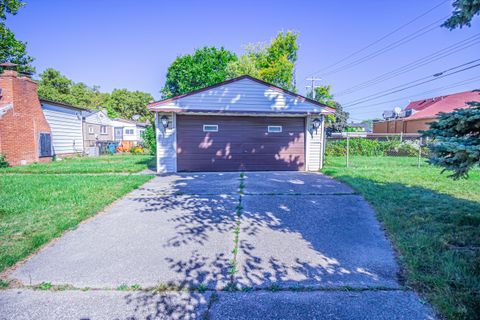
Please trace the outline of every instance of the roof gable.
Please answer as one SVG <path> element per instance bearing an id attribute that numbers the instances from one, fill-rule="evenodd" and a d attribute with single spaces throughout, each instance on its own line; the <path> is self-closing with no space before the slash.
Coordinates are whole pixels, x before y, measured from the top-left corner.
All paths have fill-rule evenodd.
<path id="1" fill-rule="evenodd" d="M 298 114 L 321 113 L 332 113 L 334 109 L 315 101 L 249 76 L 243 76 L 172 98 L 152 103 L 148 107 L 151 111 L 160 112 L 215 112 L 226 113 L 230 112 L 249 113 L 285 113 Z"/>
<path id="2" fill-rule="evenodd" d="M 85 118 L 85 122 L 106 125 L 111 125 L 111 120 L 106 113 L 101 110 L 97 110 L 85 115 L 84 118 Z"/>

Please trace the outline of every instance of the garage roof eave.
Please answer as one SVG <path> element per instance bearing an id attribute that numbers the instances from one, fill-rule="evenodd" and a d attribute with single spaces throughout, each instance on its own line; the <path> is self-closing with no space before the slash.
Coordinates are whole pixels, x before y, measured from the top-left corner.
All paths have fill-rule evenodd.
<path id="1" fill-rule="evenodd" d="M 212 107 L 211 112 L 224 112 L 225 105 L 218 105 L 222 99 L 225 99 L 225 93 L 228 92 L 232 95 L 229 103 L 237 103 L 238 99 L 256 85 L 262 87 L 261 92 L 252 92 L 266 101 L 257 101 L 261 107 L 256 109 L 261 112 L 270 112 L 268 108 L 274 96 L 279 96 L 283 99 L 291 100 L 291 103 L 283 103 L 282 106 L 291 105 L 297 106 L 302 111 L 292 110 L 286 111 L 306 114 L 335 113 L 334 109 L 322 103 L 296 93 L 247 75 L 244 75 L 239 77 L 231 79 L 183 94 L 177 96 L 154 102 L 149 103 L 147 107 L 151 112 L 189 112 L 197 108 L 192 105 L 192 97 L 197 95 L 201 103 L 208 105 L 208 101 L 203 100 L 208 96 L 213 103 L 208 107 Z M 240 113 L 242 110 L 242 106 L 238 105 Z"/>
<path id="2" fill-rule="evenodd" d="M 196 109 L 194 110 L 190 109 L 168 108 L 152 107 L 148 109 L 153 112 L 164 113 L 175 113 L 188 114 L 203 113 L 223 115 L 226 114 L 237 114 L 272 115 L 307 115 L 334 114 L 335 110 L 331 108 L 326 108 L 323 110 L 294 111 L 263 111 L 241 110 L 222 110 L 200 109 Z"/>

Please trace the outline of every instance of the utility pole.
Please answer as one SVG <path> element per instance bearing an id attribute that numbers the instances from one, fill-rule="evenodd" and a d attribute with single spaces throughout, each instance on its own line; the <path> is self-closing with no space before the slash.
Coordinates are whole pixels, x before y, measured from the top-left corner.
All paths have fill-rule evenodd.
<path id="1" fill-rule="evenodd" d="M 312 97 L 314 100 L 315 96 L 315 88 L 318 87 L 319 87 L 319 85 L 315 85 L 316 80 L 317 81 L 321 81 L 323 79 L 314 77 L 313 77 L 306 78 L 306 81 L 311 81 L 311 85 L 307 85 L 306 87 L 308 91 L 308 88 L 311 88 L 312 93 Z"/>

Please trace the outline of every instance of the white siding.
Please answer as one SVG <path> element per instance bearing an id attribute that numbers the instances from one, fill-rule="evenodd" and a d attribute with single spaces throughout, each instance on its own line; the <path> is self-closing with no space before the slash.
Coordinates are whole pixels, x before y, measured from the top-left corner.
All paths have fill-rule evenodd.
<path id="1" fill-rule="evenodd" d="M 176 172 L 177 168 L 176 167 L 176 114 L 171 114 L 155 113 L 156 128 L 157 148 L 157 172 Z M 169 116 L 169 125 L 167 129 L 164 129 L 160 122 L 160 118 L 164 115 Z"/>
<path id="2" fill-rule="evenodd" d="M 159 105 L 157 109 L 176 111 L 182 110 L 191 111 L 228 112 L 228 111 L 252 113 L 260 112 L 265 113 L 293 114 L 298 113 L 317 113 L 324 112 L 325 109 L 302 98 L 287 93 L 281 92 L 269 86 L 257 82 L 246 78 L 204 91 Z M 155 110 L 155 106 L 151 109 Z"/>
<path id="3" fill-rule="evenodd" d="M 324 155 L 323 140 L 324 125 L 324 121 L 322 121 L 322 125 L 315 131 L 312 126 L 312 120 L 315 118 L 308 116 L 306 122 L 306 152 L 306 171 L 317 171 L 323 167 L 323 159 Z"/>
<path id="4" fill-rule="evenodd" d="M 138 141 L 137 138 L 137 132 L 136 127 L 137 126 L 133 125 L 124 124 L 123 131 L 123 140 L 128 141 Z M 131 131 L 132 130 L 133 130 L 133 134 L 127 134 L 127 130 Z"/>
<path id="5" fill-rule="evenodd" d="M 58 106 L 50 105 L 46 103 L 42 103 L 42 109 L 46 119 L 50 126 L 52 134 L 52 141 L 54 153 L 59 155 L 63 154 L 78 153 L 83 151 L 82 119 L 79 111 L 68 108 Z"/>
<path id="6" fill-rule="evenodd" d="M 85 122 L 88 123 L 97 124 L 101 125 L 112 126 L 113 124 L 112 120 L 109 118 L 107 114 L 103 113 L 103 111 L 99 111 L 85 117 Z"/>

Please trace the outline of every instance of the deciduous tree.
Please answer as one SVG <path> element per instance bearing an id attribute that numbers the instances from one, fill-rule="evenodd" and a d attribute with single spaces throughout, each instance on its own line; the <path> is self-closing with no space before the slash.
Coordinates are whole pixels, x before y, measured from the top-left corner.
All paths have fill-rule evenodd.
<path id="1" fill-rule="evenodd" d="M 31 64 L 33 62 L 33 58 L 28 55 L 26 51 L 26 43 L 16 39 L 14 34 L 10 29 L 6 27 L 5 22 L 7 18 L 7 14 L 15 15 L 25 4 L 24 2 L 17 0 L 0 0 L 0 62 L 11 62 L 18 65 L 18 70 L 22 72 L 34 72 L 35 70 Z"/>
<path id="2" fill-rule="evenodd" d="M 331 87 L 330 85 L 321 86 L 315 87 L 315 94 L 314 98 L 311 90 L 308 94 L 307 92 L 307 97 L 312 98 L 317 101 L 331 107 L 335 109 L 335 116 L 327 116 L 327 121 L 329 125 L 330 131 L 336 132 L 340 132 L 344 130 L 348 125 L 347 121 L 350 113 L 344 111 L 342 105 L 334 100 L 334 96 L 330 93 Z"/>
<path id="3" fill-rule="evenodd" d="M 40 79 L 38 89 L 39 96 L 43 98 L 65 103 L 90 109 L 94 109 L 103 104 L 108 97 L 108 94 L 100 92 L 98 86 L 90 87 L 83 83 L 76 83 L 60 73 L 60 72 L 52 68 L 49 68 L 40 74 Z"/>
<path id="4" fill-rule="evenodd" d="M 165 86 L 161 91 L 164 98 L 172 97 L 215 84 L 226 80 L 227 76 L 226 68 L 229 62 L 238 60 L 235 54 L 223 48 L 209 47 L 204 47 L 196 50 L 193 54 L 188 54 L 177 57 L 168 69 L 167 73 Z"/>
<path id="5" fill-rule="evenodd" d="M 116 89 L 110 94 L 101 92 L 98 86 L 89 86 L 81 82 L 77 83 L 68 78 L 55 69 L 49 68 L 44 71 L 40 76 L 38 91 L 40 97 L 90 109 L 95 109 L 101 106 L 106 108 L 110 117 L 116 117 L 130 119 L 135 115 L 139 115 L 141 120 L 152 120 L 152 114 L 147 110 L 146 105 L 154 98 L 148 93 L 137 91 L 130 91 L 126 89 Z"/>
<path id="6" fill-rule="evenodd" d="M 139 91 L 130 91 L 126 89 L 115 89 L 108 98 L 105 103 L 110 116 L 115 115 L 128 119 L 132 119 L 133 115 L 139 115 L 141 120 L 145 121 L 146 120 L 152 121 L 152 115 L 146 107 L 149 102 L 153 100 L 153 97 L 148 93 L 143 92 Z"/>
<path id="7" fill-rule="evenodd" d="M 276 37 L 271 40 L 269 44 L 250 44 L 245 47 L 245 54 L 242 55 L 239 60 L 230 62 L 227 67 L 228 78 L 232 78 L 247 74 L 291 91 L 296 91 L 294 73 L 295 63 L 297 59 L 298 46 L 297 42 L 298 34 L 291 31 L 277 33 Z"/>

